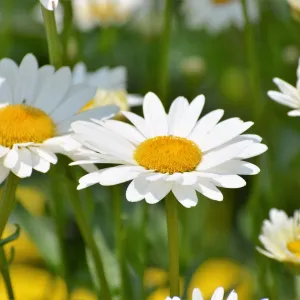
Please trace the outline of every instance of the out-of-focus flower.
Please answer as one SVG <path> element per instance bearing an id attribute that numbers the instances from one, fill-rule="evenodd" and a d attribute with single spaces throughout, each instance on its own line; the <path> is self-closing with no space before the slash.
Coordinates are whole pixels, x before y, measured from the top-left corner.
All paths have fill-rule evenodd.
<path id="1" fill-rule="evenodd" d="M 62 68 L 55 72 L 54 67 L 49 65 L 39 68 L 36 58 L 31 54 L 26 54 L 19 67 L 13 60 L 5 58 L 0 61 L 0 155 L 1 159 L 0 170 L 0 183 L 4 181 L 11 170 L 19 178 L 30 177 L 33 170 L 44 173 L 48 172 L 50 165 L 57 163 L 57 157 L 55 153 L 70 154 L 71 159 L 73 154 L 68 147 L 64 147 L 66 139 L 70 139 L 69 135 L 70 123 L 76 120 L 84 120 L 94 118 L 100 119 L 110 117 L 119 111 L 117 106 L 108 106 L 94 109 L 78 114 L 79 110 L 94 97 L 96 89 L 84 83 L 72 85 L 72 75 L 70 69 L 66 67 Z"/>
<path id="2" fill-rule="evenodd" d="M 52 10 L 51 11 L 55 9 L 58 6 L 59 0 L 40 0 L 41 4 L 48 10 Z"/>
<path id="3" fill-rule="evenodd" d="M 127 22 L 133 13 L 140 7 L 144 0 L 82 0 L 74 0 L 73 3 L 74 15 L 75 21 L 78 27 L 82 30 L 89 30 L 93 28 L 98 26 L 102 26 L 121 25 Z"/>
<path id="4" fill-rule="evenodd" d="M 67 299 L 67 290 L 66 285 L 63 280 L 57 277 L 52 276 L 51 274 L 44 270 L 36 268 L 23 265 L 16 265 L 12 264 L 10 268 L 10 274 L 16 300 L 33 299 L 48 299 L 51 294 L 51 300 L 62 300 Z M 1 300 L 9 300 L 7 296 L 4 282 L 1 276 L 0 281 L 0 288 Z"/>
<path id="5" fill-rule="evenodd" d="M 294 19 L 300 20 L 300 4 L 299 0 L 288 0 L 288 2 L 292 10 L 293 16 L 296 18 Z"/>
<path id="6" fill-rule="evenodd" d="M 5 251 L 8 258 L 10 255 L 11 247 L 14 247 L 15 254 L 14 255 L 13 263 L 33 263 L 40 262 L 42 259 L 40 254 L 37 248 L 31 240 L 27 233 L 23 230 L 21 230 L 20 233 L 19 237 L 15 240 L 4 246 Z M 8 237 L 9 236 L 15 232 L 15 226 L 9 224 L 5 227 L 4 236 L 4 237 Z"/>
<path id="7" fill-rule="evenodd" d="M 295 87 L 284 81 L 278 78 L 274 78 L 273 81 L 278 87 L 280 91 L 281 92 L 274 91 L 270 91 L 268 92 L 268 96 L 273 100 L 281 104 L 292 108 L 293 110 L 289 111 L 288 114 L 290 116 L 300 116 L 300 58 L 299 61 L 297 72 L 297 80 L 296 87 Z"/>
<path id="8" fill-rule="evenodd" d="M 211 300 L 223 300 L 225 292 L 224 293 L 224 288 L 220 287 L 215 290 Z M 191 300 L 204 300 L 204 299 L 200 290 L 198 289 L 194 289 L 193 292 Z M 232 291 L 228 297 L 227 300 L 237 300 L 238 298 L 237 293 L 233 291 Z M 180 300 L 180 298 L 178 297 L 172 297 L 174 298 L 167 297 L 166 300 Z"/>
<path id="9" fill-rule="evenodd" d="M 16 193 L 16 197 L 26 210 L 27 209 L 32 215 L 36 216 L 43 215 L 45 211 L 45 205 L 46 199 L 45 194 L 36 188 L 27 186 L 19 186 L 17 189 Z"/>
<path id="10" fill-rule="evenodd" d="M 137 95 L 131 94 L 127 94 L 127 73 L 125 67 L 117 67 L 112 69 L 105 67 L 98 69 L 97 71 L 88 73 L 87 69 L 85 64 L 81 62 L 75 65 L 73 72 L 73 84 L 85 83 L 97 89 L 96 95 L 82 108 L 82 111 L 111 104 L 117 105 L 121 110 L 128 111 L 131 107 L 138 106 L 142 105 L 143 101 L 143 97 Z"/>
<path id="11" fill-rule="evenodd" d="M 96 295 L 92 292 L 86 289 L 82 288 L 78 288 L 71 293 L 70 300 L 96 300 L 98 299 Z"/>
<path id="12" fill-rule="evenodd" d="M 213 200 L 221 201 L 224 197 L 218 187 L 231 188 L 240 188 L 246 184 L 245 180 L 238 175 L 253 175 L 259 173 L 259 168 L 243 160 L 260 154 L 266 151 L 267 147 L 261 143 L 261 138 L 256 135 L 242 135 L 254 122 L 244 122 L 238 118 L 232 118 L 217 124 L 223 115 L 224 110 L 215 110 L 198 120 L 204 106 L 205 99 L 203 95 L 197 97 L 190 103 L 183 97 L 178 97 L 172 104 L 168 115 L 159 99 L 154 93 L 148 93 L 145 97 L 143 105 L 144 118 L 130 112 L 122 112 L 135 126 L 122 122 L 111 120 L 93 123 L 89 122 L 74 122 L 71 127 L 75 133 L 73 137 L 95 152 L 88 160 L 75 162 L 74 164 L 91 163 L 109 163 L 119 165 L 94 172 L 82 177 L 79 182 L 78 189 L 85 188 L 97 183 L 107 186 L 121 183 L 132 180 L 127 189 L 126 197 L 129 202 L 136 202 L 145 199 L 147 203 L 154 204 L 160 201 L 171 191 L 182 205 L 188 208 L 196 205 L 198 201 L 196 191 Z"/>
<path id="13" fill-rule="evenodd" d="M 188 299 L 190 299 L 194 289 L 199 287 L 205 300 L 211 297 L 214 291 L 216 286 L 223 286 L 226 291 L 235 290 L 242 300 L 252 300 L 253 283 L 252 278 L 249 272 L 246 268 L 234 261 L 227 259 L 209 259 L 199 266 L 199 267 L 195 272 L 192 277 L 188 289 Z"/>
<path id="14" fill-rule="evenodd" d="M 293 45 L 289 45 L 283 49 L 282 57 L 285 62 L 289 64 L 294 64 L 299 59 L 300 53 L 300 52 L 297 46 Z"/>
<path id="15" fill-rule="evenodd" d="M 244 24 L 244 20 L 241 1 L 237 0 L 184 0 L 182 8 L 185 18 L 186 23 L 189 28 L 194 29 L 206 28 L 210 33 L 217 33 L 233 25 L 239 28 L 243 28 Z M 248 13 L 251 21 L 253 22 L 257 21 L 259 17 L 259 13 L 256 1 L 249 0 L 247 1 L 248 9 Z"/>
<path id="16" fill-rule="evenodd" d="M 294 265 L 300 265 L 300 211 L 295 211 L 294 216 L 289 218 L 285 212 L 280 210 L 275 209 L 271 209 L 269 214 L 270 220 L 265 220 L 263 223 L 262 232 L 259 238 L 265 249 L 261 249 L 260 247 L 257 247 L 257 250 L 268 257 L 276 260 Z"/>
<path id="17" fill-rule="evenodd" d="M 241 265 L 228 259 L 209 259 L 199 266 L 199 267 L 192 276 L 187 292 L 188 298 L 192 300 L 192 295 L 195 288 L 199 287 L 204 298 L 205 299 L 209 299 L 213 295 L 216 286 L 223 286 L 226 291 L 234 290 L 239 294 L 241 299 L 246 300 L 252 300 L 253 283 L 251 275 L 247 269 Z M 155 268 L 154 269 L 146 270 L 145 277 L 148 280 L 147 285 L 145 279 L 145 286 L 149 288 L 157 288 L 146 300 L 164 300 L 169 296 L 170 292 L 166 287 L 168 283 L 168 274 L 166 271 Z M 150 281 L 151 285 L 148 284 Z"/>
<path id="18" fill-rule="evenodd" d="M 184 74 L 189 77 L 197 77 L 201 76 L 205 73 L 206 69 L 206 64 L 204 59 L 198 56 L 189 56 L 182 61 L 181 65 L 181 69 Z"/>

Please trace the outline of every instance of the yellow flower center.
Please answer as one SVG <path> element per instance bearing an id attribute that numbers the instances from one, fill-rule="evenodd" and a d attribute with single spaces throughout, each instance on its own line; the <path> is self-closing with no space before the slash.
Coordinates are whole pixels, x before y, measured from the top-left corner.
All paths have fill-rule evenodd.
<path id="1" fill-rule="evenodd" d="M 9 105 L 5 107 L 0 109 L 0 145 L 10 148 L 15 144 L 20 143 L 24 143 L 31 142 L 40 143 L 54 136 L 55 134 L 55 125 L 51 118 L 44 112 L 42 110 L 22 104 L 18 104 L 14 105 Z"/>
<path id="2" fill-rule="evenodd" d="M 211 1 L 215 4 L 226 4 L 232 2 L 232 0 L 213 0 Z"/>
<path id="3" fill-rule="evenodd" d="M 289 242 L 287 245 L 288 250 L 298 257 L 300 258 L 300 240 L 296 240 L 296 241 Z"/>
<path id="4" fill-rule="evenodd" d="M 188 172 L 195 170 L 202 158 L 202 153 L 198 146 L 193 142 L 185 138 L 173 136 L 160 136 L 148 139 L 139 145 L 135 150 L 134 157 L 138 164 L 150 170 L 154 170 L 161 173 L 170 173 L 168 174 Z"/>

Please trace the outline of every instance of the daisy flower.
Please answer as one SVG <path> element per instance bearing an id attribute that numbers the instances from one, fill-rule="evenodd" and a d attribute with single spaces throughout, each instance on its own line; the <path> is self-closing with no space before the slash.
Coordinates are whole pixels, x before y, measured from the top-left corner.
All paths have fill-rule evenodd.
<path id="1" fill-rule="evenodd" d="M 55 153 L 63 153 L 73 157 L 75 149 L 79 147 L 79 143 L 71 139 L 69 134 L 70 124 L 76 120 L 83 120 L 93 118 L 105 118 L 113 116 L 119 109 L 114 105 L 87 111 L 80 114 L 76 113 L 95 95 L 95 88 L 82 84 L 72 85 L 72 75 L 69 68 L 64 67 L 55 72 L 54 67 L 49 65 L 39 68 L 36 58 L 31 54 L 26 54 L 19 67 L 13 60 L 5 58 L 0 61 L 0 155 L 1 159 L 0 168 L 0 183 L 4 181 L 11 170 L 19 178 L 30 177 L 33 169 L 44 173 L 48 171 L 51 164 L 55 164 L 57 160 Z"/>
<path id="2" fill-rule="evenodd" d="M 103 67 L 94 72 L 88 73 L 85 63 L 80 62 L 74 66 L 73 75 L 73 84 L 85 83 L 93 87 L 97 88 L 97 92 L 95 96 L 92 100 L 87 103 L 83 110 L 103 106 L 109 104 L 114 104 L 120 107 L 120 109 L 128 111 L 131 107 L 140 106 L 143 102 L 143 97 L 133 94 L 127 94 L 127 72 L 125 67 L 117 67 L 112 69 L 105 67 Z"/>
<path id="3" fill-rule="evenodd" d="M 293 109 L 294 110 L 289 111 L 288 114 L 290 116 L 300 116 L 300 58 L 299 60 L 297 72 L 297 80 L 296 87 L 295 87 L 284 81 L 278 78 L 274 78 L 273 81 L 278 87 L 280 91 L 281 92 L 274 91 L 270 91 L 268 92 L 268 96 L 273 100 L 281 104 L 289 107 Z"/>
<path id="4" fill-rule="evenodd" d="M 251 175 L 259 173 L 258 167 L 243 160 L 264 153 L 268 148 L 260 143 L 262 139 L 256 135 L 240 135 L 252 126 L 253 122 L 244 122 L 238 118 L 232 118 L 219 123 L 224 110 L 216 110 L 206 115 L 197 121 L 203 108 L 205 100 L 203 95 L 196 97 L 190 105 L 184 97 L 178 97 L 172 104 L 168 115 L 159 99 L 154 93 L 148 93 L 145 97 L 143 105 L 144 118 L 130 112 L 123 112 L 124 116 L 130 120 L 134 126 L 115 120 L 94 123 L 90 122 L 74 122 L 71 127 L 75 133 L 73 137 L 95 153 L 85 161 L 79 161 L 74 164 L 91 163 L 102 163 L 117 164 L 117 166 L 107 168 L 88 174 L 80 179 L 78 189 L 82 189 L 97 183 L 108 186 L 131 181 L 126 192 L 127 201 L 135 202 L 144 199 L 151 204 L 157 203 L 171 191 L 182 205 L 186 207 L 194 207 L 198 201 L 196 191 L 214 200 L 222 201 L 223 196 L 218 187 L 233 188 L 240 188 L 246 184 L 245 180 L 238 175 Z"/>
<path id="5" fill-rule="evenodd" d="M 82 0 L 73 0 L 73 6 L 75 21 L 79 29 L 84 30 L 82 31 L 90 30 L 98 26 L 102 26 L 121 25 L 125 23 L 136 9 L 139 7 L 144 0 Z"/>
<path id="6" fill-rule="evenodd" d="M 59 0 L 40 0 L 40 3 L 47 9 L 52 11 L 53 10 L 58 6 L 59 2 Z"/>
<path id="7" fill-rule="evenodd" d="M 187 26 L 191 29 L 198 29 L 205 28 L 211 33 L 217 33 L 233 25 L 239 28 L 244 28 L 244 20 L 242 6 L 241 1 L 237 0 L 183 0 L 182 10 L 184 14 Z M 248 13 L 251 21 L 254 22 L 258 20 L 259 15 L 258 8 L 256 2 L 257 1 L 249 0 L 247 1 L 248 9 Z"/>
<path id="8" fill-rule="evenodd" d="M 224 289 L 221 287 L 220 287 L 216 289 L 211 299 L 212 300 L 223 300 L 224 298 Z M 192 296 L 192 300 L 204 300 L 204 299 L 200 290 L 198 289 L 194 289 Z M 228 297 L 227 300 L 238 300 L 238 296 L 233 290 Z M 180 298 L 178 297 L 172 297 L 174 298 L 167 297 L 166 300 L 180 300 Z"/>
<path id="9" fill-rule="evenodd" d="M 258 251 L 270 258 L 283 262 L 295 264 L 300 265 L 300 211 L 295 211 L 294 216 L 289 218 L 284 211 L 275 209 L 271 209 L 269 214 L 270 220 L 264 220 L 262 228 L 262 232 L 259 238 L 265 249 L 257 248 Z"/>

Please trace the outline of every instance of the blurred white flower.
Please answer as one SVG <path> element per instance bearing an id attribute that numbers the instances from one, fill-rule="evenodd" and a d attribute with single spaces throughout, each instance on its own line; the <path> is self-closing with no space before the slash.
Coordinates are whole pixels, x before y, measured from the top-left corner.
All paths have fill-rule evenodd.
<path id="1" fill-rule="evenodd" d="M 281 104 L 292 108 L 293 110 L 289 111 L 288 114 L 290 116 L 300 116 L 300 58 L 299 61 L 297 72 L 297 80 L 296 87 L 295 87 L 284 81 L 278 78 L 274 78 L 273 81 L 278 87 L 280 91 L 281 92 L 274 91 L 270 91 L 268 92 L 268 96 L 273 100 Z"/>
<path id="2" fill-rule="evenodd" d="M 209 32 L 213 33 L 217 33 L 233 25 L 239 28 L 244 28 L 244 20 L 241 1 L 237 0 L 184 0 L 182 7 L 183 12 L 187 26 L 191 29 L 197 29 L 206 28 Z M 259 17 L 259 13 L 256 1 L 252 0 L 247 1 L 249 17 L 252 22 L 256 22 Z"/>
<path id="3" fill-rule="evenodd" d="M 74 16 L 77 26 L 83 31 L 92 29 L 98 26 L 102 26 L 121 25 L 127 22 L 131 15 L 140 7 L 144 0 L 74 0 L 73 3 Z"/>
<path id="4" fill-rule="evenodd" d="M 223 288 L 221 287 L 220 287 L 216 289 L 211 299 L 212 300 L 222 300 L 224 299 L 224 295 L 225 293 Z M 198 289 L 194 289 L 192 297 L 192 300 L 204 300 L 200 290 Z M 225 299 L 230 300 L 238 300 L 238 296 L 233 290 L 228 297 Z M 172 297 L 174 298 L 167 297 L 166 300 L 180 300 L 180 298 L 178 297 Z"/>
<path id="5" fill-rule="evenodd" d="M 258 167 L 243 160 L 259 155 L 267 150 L 266 146 L 262 144 L 260 136 L 249 134 L 241 134 L 252 126 L 253 122 L 244 122 L 238 118 L 232 118 L 217 124 L 223 116 L 224 110 L 215 110 L 198 120 L 204 106 L 205 99 L 203 95 L 197 97 L 190 103 L 183 97 L 178 97 L 172 104 L 168 115 L 159 99 L 154 93 L 149 93 L 145 96 L 143 106 L 144 118 L 130 112 L 122 112 L 135 126 L 115 120 L 109 120 L 102 122 L 74 122 L 71 127 L 75 133 L 73 137 L 95 153 L 85 161 L 78 161 L 73 164 L 106 163 L 119 165 L 88 174 L 80 179 L 78 189 L 82 189 L 98 183 L 105 186 L 115 185 L 124 182 L 131 181 L 127 189 L 126 196 L 128 201 L 135 202 L 145 199 L 147 203 L 154 204 L 160 201 L 171 191 L 182 205 L 186 207 L 194 207 L 198 201 L 196 191 L 213 200 L 221 201 L 224 197 L 218 187 L 231 188 L 239 188 L 245 186 L 246 182 L 240 175 L 254 175 L 260 171 Z"/>
<path id="6" fill-rule="evenodd" d="M 58 6 L 59 0 L 40 0 L 41 4 L 47 9 L 52 11 L 53 10 Z"/>
<path id="7" fill-rule="evenodd" d="M 262 232 L 259 238 L 265 249 L 261 249 L 260 247 L 257 247 L 257 250 L 263 254 L 273 259 L 283 262 L 297 264 L 299 265 L 300 261 L 300 211 L 295 211 L 294 216 L 289 218 L 285 212 L 280 210 L 275 209 L 271 209 L 269 214 L 270 220 L 265 220 L 263 223 Z"/>
<path id="8" fill-rule="evenodd" d="M 83 110 L 102 106 L 110 104 L 114 104 L 120 107 L 120 109 L 128 111 L 130 107 L 140 106 L 143 102 L 143 97 L 138 95 L 132 94 L 127 94 L 127 72 L 126 68 L 121 66 L 111 69 L 107 67 L 103 67 L 94 72 L 88 72 L 85 64 L 81 62 L 74 66 L 73 75 L 73 84 L 83 83 L 83 82 L 93 87 L 97 88 L 96 95 L 83 108 Z"/>
<path id="9" fill-rule="evenodd" d="M 85 84 L 72 85 L 72 73 L 69 68 L 64 67 L 55 72 L 54 67 L 49 65 L 39 68 L 36 58 L 31 54 L 26 54 L 19 67 L 13 60 L 5 58 L 0 61 L 0 155 L 1 159 L 0 168 L 0 183 L 4 181 L 11 171 L 21 178 L 30 177 L 33 169 L 46 174 L 52 164 L 56 164 L 57 160 L 55 153 L 61 153 L 73 157 L 75 148 L 80 148 L 80 144 L 70 138 L 69 131 L 71 122 L 78 120 L 86 120 L 92 118 L 102 119 L 114 115 L 119 109 L 115 106 L 108 106 L 88 111 L 78 114 L 79 110 L 94 96 L 96 89 Z"/>

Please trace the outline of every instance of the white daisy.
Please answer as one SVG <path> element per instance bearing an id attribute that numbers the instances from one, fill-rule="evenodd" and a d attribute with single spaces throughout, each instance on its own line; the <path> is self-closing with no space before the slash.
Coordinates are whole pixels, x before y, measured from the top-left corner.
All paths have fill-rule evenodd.
<path id="1" fill-rule="evenodd" d="M 280 91 L 281 92 L 274 91 L 270 91 L 268 92 L 268 96 L 273 100 L 281 104 L 293 108 L 291 109 L 294 109 L 289 112 L 288 113 L 289 116 L 300 116 L 300 58 L 299 61 L 297 72 L 297 80 L 296 87 L 295 87 L 284 81 L 278 78 L 274 78 L 273 81 L 278 87 Z"/>
<path id="2" fill-rule="evenodd" d="M 58 6 L 59 0 L 40 0 L 41 4 L 47 9 L 52 11 L 53 10 Z"/>
<path id="3" fill-rule="evenodd" d="M 184 14 L 187 26 L 191 29 L 195 29 L 206 28 L 209 32 L 213 33 L 217 33 L 233 25 L 239 28 L 244 28 L 244 20 L 242 6 L 241 1 L 237 0 L 184 0 L 182 8 Z M 255 0 L 247 0 L 248 9 L 248 13 L 251 21 L 254 22 L 258 20 L 259 16 L 258 8 Z"/>
<path id="4" fill-rule="evenodd" d="M 280 210 L 274 209 L 270 209 L 270 220 L 265 220 L 263 223 L 262 232 L 259 238 L 265 249 L 257 248 L 259 252 L 273 259 L 283 262 L 296 264 L 300 264 L 300 211 L 295 211 L 294 216 L 289 218 L 285 212 Z"/>
<path id="5" fill-rule="evenodd" d="M 216 110 L 206 115 L 197 122 L 204 105 L 204 95 L 197 96 L 190 105 L 184 97 L 178 97 L 172 104 L 168 115 L 166 114 L 163 105 L 156 95 L 149 92 L 145 97 L 143 105 L 144 118 L 130 112 L 122 112 L 135 126 L 114 120 L 93 123 L 89 122 L 73 122 L 72 127 L 75 133 L 73 137 L 95 153 L 85 162 L 80 161 L 74 164 L 91 163 L 103 163 L 118 164 L 118 166 L 108 168 L 91 173 L 81 178 L 78 189 L 82 189 L 97 183 L 104 185 L 113 185 L 132 180 L 127 189 L 126 196 L 128 201 L 134 202 L 144 199 L 151 204 L 156 203 L 162 199 L 171 191 L 182 205 L 186 207 L 194 207 L 198 202 L 196 191 L 214 200 L 222 201 L 223 196 L 218 187 L 237 188 L 244 186 L 246 182 L 240 175 L 251 175 L 259 173 L 258 167 L 243 160 L 264 153 L 268 148 L 260 143 L 262 139 L 256 135 L 240 135 L 252 126 L 253 122 L 244 122 L 238 118 L 232 118 L 217 124 L 223 116 L 223 110 Z"/>
<path id="6" fill-rule="evenodd" d="M 143 101 L 143 97 L 133 94 L 127 94 L 127 72 L 125 67 L 117 67 L 112 69 L 105 67 L 103 67 L 94 72 L 90 73 L 87 72 L 87 69 L 85 64 L 81 62 L 75 65 L 73 72 L 73 83 L 76 84 L 85 82 L 91 86 L 97 88 L 97 92 L 94 98 L 89 102 L 87 104 L 83 109 L 88 109 L 103 106 L 109 104 L 114 104 L 118 106 L 123 110 L 129 110 L 130 107 L 138 106 L 142 105 Z"/>
<path id="7" fill-rule="evenodd" d="M 220 288 L 217 288 L 212 296 L 211 300 L 222 300 L 224 299 L 224 295 L 225 293 L 223 288 L 222 287 L 218 287 Z M 192 296 L 192 300 L 204 300 L 204 299 L 200 290 L 198 289 L 194 289 L 193 292 Z M 227 300 L 238 300 L 238 296 L 233 290 L 228 297 Z M 172 297 L 174 298 L 167 297 L 166 300 L 180 300 L 180 298 L 178 297 Z"/>
<path id="8" fill-rule="evenodd" d="M 24 57 L 19 67 L 13 60 L 5 58 L 0 61 L 0 179 L 0 184 L 11 171 L 21 178 L 30 177 L 33 169 L 44 173 L 48 171 L 51 164 L 55 164 L 57 160 L 55 153 L 69 154 L 73 158 L 74 150 L 78 147 L 78 143 L 70 138 L 69 131 L 71 122 L 93 118 L 105 118 L 113 116 L 119 109 L 115 106 L 110 106 L 88 111 L 78 114 L 78 111 L 95 95 L 95 89 L 85 84 L 72 85 L 72 75 L 69 68 L 64 67 L 55 72 L 54 67 L 49 65 L 39 68 L 37 60 L 31 53 Z"/>
<path id="9" fill-rule="evenodd" d="M 139 7 L 144 0 L 74 0 L 73 3 L 74 15 L 75 21 L 80 30 L 89 30 L 99 26 L 121 25 L 125 23 L 129 18 L 134 11 Z"/>

